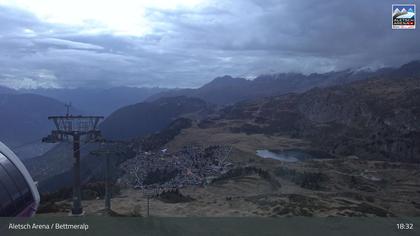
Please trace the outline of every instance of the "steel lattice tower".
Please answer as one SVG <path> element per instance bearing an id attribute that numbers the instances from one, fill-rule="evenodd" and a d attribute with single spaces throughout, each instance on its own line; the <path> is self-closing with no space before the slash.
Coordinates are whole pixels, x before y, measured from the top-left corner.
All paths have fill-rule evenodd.
<path id="1" fill-rule="evenodd" d="M 97 128 L 98 124 L 103 117 L 101 116 L 74 116 L 68 114 L 68 106 L 66 116 L 51 116 L 47 118 L 53 121 L 55 128 L 48 136 L 42 139 L 43 142 L 52 143 L 61 142 L 72 138 L 73 144 L 73 154 L 74 158 L 73 171 L 73 203 L 71 213 L 73 216 L 83 215 L 83 210 L 81 202 L 80 166 L 80 147 L 81 137 L 85 136 L 87 142 L 96 142 L 101 140 L 101 132 Z"/>

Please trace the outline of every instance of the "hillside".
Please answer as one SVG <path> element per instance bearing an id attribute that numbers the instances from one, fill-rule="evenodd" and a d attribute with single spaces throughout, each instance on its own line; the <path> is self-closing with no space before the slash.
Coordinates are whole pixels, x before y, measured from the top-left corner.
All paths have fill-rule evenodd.
<path id="1" fill-rule="evenodd" d="M 123 140 L 131 139 L 141 137 L 145 135 L 154 133 L 169 125 L 174 120 L 179 117 L 192 115 L 199 116 L 208 112 L 211 107 L 208 104 L 201 100 L 196 98 L 178 97 L 171 98 L 162 98 L 152 102 L 144 102 L 124 107 L 114 112 L 101 123 L 100 128 L 106 138 L 112 139 Z"/>
<path id="2" fill-rule="evenodd" d="M 278 96 L 243 102 L 223 109 L 219 117 L 202 122 L 201 128 L 217 127 L 223 124 L 228 124 L 227 130 L 234 133 L 261 134 L 277 136 L 285 136 L 307 140 L 311 142 L 313 147 L 337 155 L 355 155 L 370 159 L 383 159 L 414 162 L 420 162 L 420 138 L 420 125 L 418 121 L 420 114 L 420 78 L 389 79 L 374 79 L 356 82 L 346 85 L 327 88 L 316 88 L 302 94 L 293 94 Z"/>
<path id="3" fill-rule="evenodd" d="M 42 155 L 24 161 L 24 163 L 34 180 L 39 182 L 38 187 L 41 193 L 52 192 L 65 188 L 70 188 L 73 183 L 73 169 L 72 169 L 74 160 L 72 147 L 71 143 L 62 142 L 58 144 Z M 127 149 L 125 145 L 117 144 L 100 145 L 93 143 L 83 143 L 80 150 L 81 152 L 81 164 L 82 168 L 81 173 L 81 178 L 82 184 L 88 183 L 90 181 L 102 181 L 104 177 L 105 160 L 103 156 L 94 155 L 94 151 L 100 150 L 103 151 L 105 150 L 111 152 L 112 166 L 132 156 L 131 151 Z"/>

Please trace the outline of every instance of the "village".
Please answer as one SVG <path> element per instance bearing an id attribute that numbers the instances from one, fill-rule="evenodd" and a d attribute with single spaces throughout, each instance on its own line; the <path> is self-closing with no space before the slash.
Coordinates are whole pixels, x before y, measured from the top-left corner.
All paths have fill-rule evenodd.
<path id="1" fill-rule="evenodd" d="M 184 147 L 181 151 L 173 152 L 169 152 L 166 148 L 156 152 L 148 151 L 139 151 L 135 157 L 124 162 L 118 168 L 126 173 L 116 182 L 124 186 L 131 187 L 138 189 L 160 189 L 164 190 L 181 188 L 186 186 L 199 185 L 204 185 L 210 182 L 214 178 L 226 172 L 233 166 L 229 161 L 229 157 L 232 147 L 218 145 L 203 147 L 205 146 L 191 145 Z"/>

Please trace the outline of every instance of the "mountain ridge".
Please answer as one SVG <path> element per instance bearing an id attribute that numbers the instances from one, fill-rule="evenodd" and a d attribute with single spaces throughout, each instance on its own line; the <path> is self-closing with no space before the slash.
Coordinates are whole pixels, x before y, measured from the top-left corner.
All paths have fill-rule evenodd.
<path id="1" fill-rule="evenodd" d="M 304 92 L 316 87 L 326 87 L 350 83 L 354 81 L 363 80 L 384 75 L 395 75 L 399 76 L 402 71 L 404 76 L 408 76 L 411 73 L 416 73 L 415 68 L 420 64 L 418 60 L 403 65 L 399 68 L 382 68 L 375 71 L 371 71 L 361 70 L 357 71 L 351 70 L 336 71 L 325 73 L 314 73 L 307 75 L 296 73 L 284 73 L 260 75 L 252 80 L 225 75 L 217 78 L 199 88 L 193 89 L 180 89 L 165 91 L 151 96 L 145 101 L 153 101 L 162 97 L 183 96 L 199 98 L 209 103 L 220 105 L 228 105 L 245 100 L 290 93 L 299 93 Z"/>

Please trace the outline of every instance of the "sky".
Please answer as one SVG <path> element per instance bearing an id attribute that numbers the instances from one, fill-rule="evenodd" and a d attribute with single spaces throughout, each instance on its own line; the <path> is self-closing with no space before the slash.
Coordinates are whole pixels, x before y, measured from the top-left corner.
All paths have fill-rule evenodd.
<path id="1" fill-rule="evenodd" d="M 395 67 L 410 61 L 420 59 L 420 30 L 391 30 L 392 0 L 350 0 L 201 0 L 107 0 L 0 0 L 0 85 L 15 88 L 61 88 L 130 86 L 139 87 L 199 87 L 218 76 L 229 75 L 237 77 L 253 78 L 261 74 L 297 72 L 307 74 L 342 70 L 347 69 Z M 403 2 L 416 3 L 408 0 Z"/>

